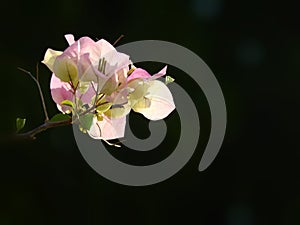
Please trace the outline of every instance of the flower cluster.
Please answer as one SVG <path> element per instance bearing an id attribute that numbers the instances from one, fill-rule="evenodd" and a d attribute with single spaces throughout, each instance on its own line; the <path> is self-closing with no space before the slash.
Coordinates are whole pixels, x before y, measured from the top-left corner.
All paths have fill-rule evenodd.
<path id="1" fill-rule="evenodd" d="M 170 91 L 164 82 L 156 79 L 166 75 L 167 66 L 157 73 L 151 76 L 148 72 L 141 68 L 136 68 L 132 63 L 128 55 L 119 52 L 109 43 L 103 39 L 96 42 L 88 37 L 83 37 L 75 41 L 73 35 L 66 35 L 65 38 L 70 46 L 62 52 L 48 49 L 42 62 L 53 72 L 50 85 L 51 93 L 53 99 L 60 111 L 66 114 L 72 113 L 73 117 L 73 122 L 79 124 L 81 130 L 88 133 L 93 138 L 98 139 L 109 140 L 124 137 L 126 117 L 131 110 L 142 114 L 147 118 L 151 120 L 159 120 L 165 118 L 176 108 Z M 172 77 L 166 80 L 172 80 Z"/>

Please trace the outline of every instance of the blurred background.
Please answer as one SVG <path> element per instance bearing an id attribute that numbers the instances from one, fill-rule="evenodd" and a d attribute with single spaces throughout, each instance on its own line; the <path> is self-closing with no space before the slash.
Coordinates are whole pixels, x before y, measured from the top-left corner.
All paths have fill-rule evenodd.
<path id="1" fill-rule="evenodd" d="M 119 1 L 54 0 L 45 2 L 30 0 L 26 1 L 16 0 L 1 3 L 1 89 L 1 134 L 15 130 L 15 117 L 26 117 L 27 121 L 24 131 L 29 130 L 42 123 L 44 119 L 37 88 L 29 76 L 17 70 L 19 66 L 34 73 L 36 64 L 41 61 L 48 46 L 59 51 L 65 49 L 67 44 L 63 36 L 68 33 L 74 34 L 76 38 L 87 35 L 95 40 L 103 38 L 112 43 L 122 34 L 126 35 L 118 44 L 123 44 L 133 41 L 152 39 L 174 42 L 193 51 L 207 63 L 214 73 L 224 93 L 228 114 L 228 123 L 225 140 L 218 156 L 208 169 L 200 173 L 197 168 L 209 135 L 210 113 L 206 100 L 201 90 L 186 74 L 170 66 L 168 73 L 188 91 L 198 109 L 201 125 L 200 141 L 197 150 L 187 165 L 176 175 L 159 184 L 143 187 L 131 187 L 114 183 L 100 176 L 85 162 L 76 145 L 71 127 L 60 127 L 40 134 L 35 142 L 1 144 L 0 159 L 0 224 L 120 224 L 162 224 L 245 225 L 265 225 L 272 224 L 296 225 L 300 224 L 299 162 L 300 158 L 298 139 L 299 109 L 299 92 L 300 24 L 299 8 L 296 1 L 261 1 L 257 0 L 231 1 L 222 0 L 150 1 Z M 180 132 L 178 115 L 175 111 L 165 120 L 169 126 L 167 140 L 151 153 L 136 154 L 127 149 L 109 148 L 110 152 L 122 161 L 137 165 L 147 165 L 165 158 L 171 153 Z M 40 77 L 50 115 L 58 112 L 50 97 L 49 84 L 51 74 L 44 65 L 40 65 Z M 132 113 L 132 127 L 139 138 L 146 138 L 149 134 L 146 121 L 142 116 Z M 154 74 L 165 65 L 156 63 L 140 64 Z"/>

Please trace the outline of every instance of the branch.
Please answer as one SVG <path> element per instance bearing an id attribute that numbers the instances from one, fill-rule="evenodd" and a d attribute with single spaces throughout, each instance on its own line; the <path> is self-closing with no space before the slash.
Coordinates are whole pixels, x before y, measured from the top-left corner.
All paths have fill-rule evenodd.
<path id="1" fill-rule="evenodd" d="M 102 102 L 104 103 L 99 103 L 95 105 L 94 105 L 90 108 L 78 115 L 81 116 L 86 115 L 87 114 L 94 110 L 98 107 L 107 103 L 109 102 Z M 104 95 L 103 94 L 100 98 L 100 101 L 102 99 Z M 97 101 L 99 101 L 98 99 Z"/>
<path id="2" fill-rule="evenodd" d="M 16 134 L 13 138 L 13 139 L 22 140 L 35 140 L 36 138 L 35 136 L 40 133 L 48 129 L 56 127 L 69 125 L 72 124 L 72 119 L 68 119 L 70 120 L 66 120 L 54 122 L 47 121 L 43 124 L 39 126 L 32 130 L 25 133 Z"/>
<path id="3" fill-rule="evenodd" d="M 48 121 L 49 119 L 47 111 L 46 106 L 43 95 L 41 87 L 38 80 L 28 71 L 25 70 L 25 69 L 18 67 L 19 70 L 28 74 L 35 82 L 38 88 L 42 104 L 45 116 L 45 121 Z M 38 66 L 37 68 L 37 74 L 38 72 Z M 38 75 L 37 76 L 38 78 Z"/>
<path id="4" fill-rule="evenodd" d="M 123 34 L 121 35 L 120 36 L 113 44 L 114 47 L 124 36 Z"/>

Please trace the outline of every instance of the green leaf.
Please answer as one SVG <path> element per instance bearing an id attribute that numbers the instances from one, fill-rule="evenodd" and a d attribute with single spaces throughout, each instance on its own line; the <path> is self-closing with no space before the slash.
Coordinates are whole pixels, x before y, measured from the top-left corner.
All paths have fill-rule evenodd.
<path id="1" fill-rule="evenodd" d="M 71 101 L 69 100 L 65 100 L 63 101 L 59 104 L 69 106 L 73 108 L 75 108 L 74 105 L 75 104 Z"/>
<path id="2" fill-rule="evenodd" d="M 165 83 L 166 85 L 170 83 L 174 82 L 175 79 L 170 76 L 166 76 L 165 79 Z"/>
<path id="3" fill-rule="evenodd" d="M 99 113 L 103 113 L 109 110 L 112 105 L 112 103 L 108 102 L 104 103 L 102 103 L 97 107 L 96 108 L 97 112 Z"/>
<path id="4" fill-rule="evenodd" d="M 88 114 L 81 116 L 79 119 L 80 124 L 83 129 L 88 130 L 91 128 L 93 121 L 93 119 L 94 115 L 92 114 Z"/>
<path id="5" fill-rule="evenodd" d="M 67 115 L 68 114 L 59 113 L 55 115 L 50 119 L 50 122 L 54 122 L 63 121 L 71 119 L 71 116 Z"/>
<path id="6" fill-rule="evenodd" d="M 17 117 L 16 122 L 17 134 L 25 125 L 26 119 L 18 118 Z"/>

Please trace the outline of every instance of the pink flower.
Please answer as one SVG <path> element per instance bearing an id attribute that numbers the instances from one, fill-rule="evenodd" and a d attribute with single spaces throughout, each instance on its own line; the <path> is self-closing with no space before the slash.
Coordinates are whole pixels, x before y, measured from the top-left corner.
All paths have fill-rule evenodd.
<path id="1" fill-rule="evenodd" d="M 94 81 L 98 83 L 101 87 L 114 75 L 120 70 L 127 67 L 131 62 L 128 55 L 117 52 L 115 48 L 109 43 L 106 40 L 102 39 L 96 42 L 88 37 L 83 37 L 76 41 L 74 39 L 73 35 L 65 35 L 66 38 L 70 46 L 63 52 L 55 51 L 51 49 L 47 49 L 43 62 L 61 81 L 67 82 L 72 81 L 75 85 L 77 81 L 86 82 Z"/>
<path id="2" fill-rule="evenodd" d="M 147 71 L 140 68 L 135 69 L 127 78 L 129 70 L 128 66 L 132 63 L 127 55 L 116 51 L 114 47 L 106 41 L 102 39 L 96 42 L 88 37 L 83 37 L 75 41 L 73 35 L 67 35 L 65 36 L 70 46 L 62 52 L 49 49 L 46 52 L 43 62 L 53 73 L 50 84 L 51 95 L 59 110 L 64 113 L 73 113 L 82 131 L 87 132 L 92 138 L 97 139 L 109 140 L 124 137 L 126 120 L 126 116 L 132 108 L 136 112 L 140 113 L 150 120 L 157 120 L 162 119 L 169 115 L 175 108 L 175 106 L 172 95 L 166 84 L 156 79 L 166 75 L 167 66 L 160 71 L 152 76 Z"/>
<path id="3" fill-rule="evenodd" d="M 94 114 L 93 123 L 91 127 L 88 131 L 91 137 L 105 140 L 118 138 L 124 136 L 126 117 L 130 110 L 121 107 L 109 108 L 114 104 L 120 103 L 121 99 L 124 103 L 124 95 L 118 92 L 118 88 L 126 86 L 128 67 L 131 62 L 128 56 L 122 53 L 117 52 L 115 48 L 109 43 L 103 39 L 95 42 L 88 37 L 83 37 L 75 41 L 73 35 L 65 35 L 70 46 L 63 52 L 47 49 L 43 62 L 53 73 L 50 84 L 51 94 L 54 101 L 61 112 L 66 113 L 72 112 L 78 115 L 87 107 L 89 108 L 94 106 L 95 100 L 100 93 L 106 96 L 103 98 L 104 104 L 91 111 L 93 114 L 96 110 L 97 114 Z M 72 102 L 76 107 L 72 108 L 71 106 L 63 104 L 66 100 Z M 125 99 L 127 102 L 127 94 Z"/>

